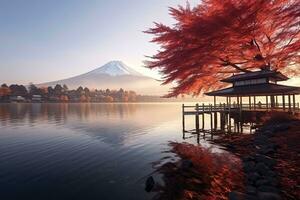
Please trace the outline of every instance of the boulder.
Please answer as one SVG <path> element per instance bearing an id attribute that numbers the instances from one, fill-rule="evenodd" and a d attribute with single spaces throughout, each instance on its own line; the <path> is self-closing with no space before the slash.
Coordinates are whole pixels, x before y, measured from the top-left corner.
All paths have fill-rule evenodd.
<path id="1" fill-rule="evenodd" d="M 270 180 L 264 179 L 260 179 L 256 181 L 255 184 L 258 188 L 259 187 L 263 185 L 268 186 L 272 184 L 268 181 Z"/>
<path id="2" fill-rule="evenodd" d="M 274 126 L 272 131 L 275 133 L 285 131 L 290 129 L 290 125 L 286 124 L 279 124 Z"/>
<path id="3" fill-rule="evenodd" d="M 145 191 L 147 192 L 151 192 L 155 185 L 155 182 L 153 177 L 151 176 L 149 177 L 148 177 L 145 183 Z"/>
<path id="4" fill-rule="evenodd" d="M 256 165 L 254 161 L 248 161 L 243 164 L 244 166 L 244 171 L 246 172 L 250 172 L 254 170 L 255 169 L 255 165 Z"/>
<path id="5" fill-rule="evenodd" d="M 263 162 L 258 162 L 260 163 L 257 163 L 255 167 L 255 171 L 257 171 L 260 175 L 264 175 L 268 173 L 269 169 Z"/>
<path id="6" fill-rule="evenodd" d="M 279 193 L 278 189 L 274 188 L 276 187 L 261 185 L 263 186 L 258 187 L 258 191 L 263 192 L 271 193 L 275 193 L 278 194 Z"/>
<path id="7" fill-rule="evenodd" d="M 246 193 L 251 195 L 255 195 L 257 191 L 257 189 L 255 187 L 251 186 L 247 186 L 245 189 Z"/>
<path id="8" fill-rule="evenodd" d="M 281 200 L 281 198 L 278 194 L 269 192 L 259 192 L 258 195 L 258 199 L 261 200 Z"/>
<path id="9" fill-rule="evenodd" d="M 260 178 L 260 175 L 256 172 L 251 172 L 253 173 L 249 173 L 247 176 L 247 177 L 249 181 L 249 182 L 254 183 Z"/>
<path id="10" fill-rule="evenodd" d="M 276 161 L 270 157 L 265 155 L 257 154 L 255 155 L 255 159 L 257 162 L 261 162 L 265 164 L 269 167 L 274 167 L 276 165 Z"/>
<path id="11" fill-rule="evenodd" d="M 193 167 L 193 162 L 190 160 L 182 160 L 180 166 L 181 169 L 183 170 L 187 170 Z"/>
<path id="12" fill-rule="evenodd" d="M 256 200 L 258 199 L 254 197 L 256 196 L 249 195 L 244 193 L 233 191 L 231 192 L 230 192 L 228 196 L 228 200 Z"/>

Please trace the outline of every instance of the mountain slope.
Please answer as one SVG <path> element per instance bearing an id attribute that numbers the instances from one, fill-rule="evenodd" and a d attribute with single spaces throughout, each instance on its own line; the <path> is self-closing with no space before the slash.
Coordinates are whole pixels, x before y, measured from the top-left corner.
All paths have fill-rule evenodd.
<path id="1" fill-rule="evenodd" d="M 91 89 L 118 89 L 122 88 L 126 90 L 131 90 L 135 91 L 139 94 L 148 95 L 162 95 L 168 93 L 168 87 L 160 85 L 160 82 L 152 78 L 145 76 L 126 65 L 120 61 L 111 61 L 101 67 L 84 74 L 66 79 L 45 83 L 39 84 L 39 86 L 54 86 L 57 84 L 65 84 L 71 89 L 75 89 L 80 86 L 87 87 Z"/>

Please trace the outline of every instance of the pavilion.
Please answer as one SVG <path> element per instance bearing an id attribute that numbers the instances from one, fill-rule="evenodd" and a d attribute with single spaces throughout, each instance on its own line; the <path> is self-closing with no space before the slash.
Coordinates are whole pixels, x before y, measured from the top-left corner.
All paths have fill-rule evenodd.
<path id="1" fill-rule="evenodd" d="M 242 108 L 244 110 L 270 110 L 287 111 L 292 112 L 299 111 L 299 103 L 296 103 L 296 95 L 300 95 L 300 87 L 296 87 L 278 84 L 278 82 L 290 79 L 279 71 L 271 70 L 269 68 L 265 68 L 258 71 L 251 72 L 247 72 L 234 75 L 228 78 L 221 80 L 223 82 L 232 84 L 231 87 L 207 93 L 204 94 L 214 97 L 214 105 L 216 105 L 216 97 L 226 97 L 226 101 L 227 105 L 232 106 L 232 97 L 235 101 L 234 106 Z M 243 104 L 243 98 L 248 98 L 248 104 Z M 260 100 L 265 99 L 264 104 L 257 100 L 258 97 Z M 281 103 L 278 101 L 281 100 Z"/>

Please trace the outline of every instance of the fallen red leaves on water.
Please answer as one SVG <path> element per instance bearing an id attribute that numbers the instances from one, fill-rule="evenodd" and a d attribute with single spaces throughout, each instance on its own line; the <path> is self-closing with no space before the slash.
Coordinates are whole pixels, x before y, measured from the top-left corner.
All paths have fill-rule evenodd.
<path id="1" fill-rule="evenodd" d="M 180 167 L 180 162 L 176 163 L 167 163 L 158 167 L 158 171 L 162 173 L 164 177 L 165 186 L 159 188 L 160 192 L 157 199 L 197 199 L 220 200 L 226 200 L 229 192 L 233 190 L 239 191 L 243 191 L 243 175 L 241 161 L 228 153 L 213 153 L 210 149 L 206 149 L 200 146 L 184 143 L 171 143 L 170 145 L 172 148 L 171 152 L 175 153 L 181 160 L 190 161 L 194 164 L 191 168 L 184 169 Z"/>

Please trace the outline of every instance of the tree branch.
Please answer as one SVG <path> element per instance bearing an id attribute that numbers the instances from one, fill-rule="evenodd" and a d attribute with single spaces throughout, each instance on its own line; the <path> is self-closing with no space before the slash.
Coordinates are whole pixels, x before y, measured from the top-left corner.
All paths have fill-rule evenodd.
<path id="1" fill-rule="evenodd" d="M 251 71 L 242 68 L 238 66 L 238 65 L 227 60 L 225 60 L 221 58 L 218 58 L 224 63 L 221 65 L 226 66 L 230 66 L 234 68 L 239 71 L 243 72 L 247 73 L 245 72 L 249 72 Z"/>

